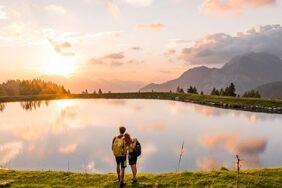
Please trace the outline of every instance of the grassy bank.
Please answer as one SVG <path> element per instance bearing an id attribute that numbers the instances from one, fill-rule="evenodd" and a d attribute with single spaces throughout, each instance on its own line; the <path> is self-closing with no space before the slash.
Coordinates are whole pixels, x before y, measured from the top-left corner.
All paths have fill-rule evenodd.
<path id="1" fill-rule="evenodd" d="M 64 172 L 42 171 L 22 171 L 0 170 L 0 187 L 30 187 L 28 188 L 37 187 L 118 187 L 116 177 L 114 173 L 106 174 L 92 174 L 80 173 Z M 220 170 L 219 171 L 201 172 L 184 172 L 176 173 L 154 174 L 139 174 L 139 183 L 133 186 L 130 182 L 130 174 L 126 175 L 127 187 L 205 187 L 236 187 L 236 171 Z M 245 170 L 241 172 L 239 187 L 257 188 L 262 187 L 282 187 L 282 168 L 274 168 L 272 169 L 267 169 Z"/>
<path id="2" fill-rule="evenodd" d="M 62 99 L 93 98 L 119 99 L 151 99 L 170 100 L 174 100 L 212 106 L 221 108 L 234 109 L 248 111 L 260 112 L 273 113 L 277 113 L 282 114 L 282 100 L 266 99 L 243 98 L 241 97 L 229 97 L 217 96 L 201 95 L 178 93 L 172 93 L 150 92 L 147 93 L 117 93 L 95 94 L 82 94 L 60 95 L 50 95 L 28 96 L 4 97 L 0 97 L 0 102 L 4 103 L 6 102 L 23 101 L 46 100 Z"/>

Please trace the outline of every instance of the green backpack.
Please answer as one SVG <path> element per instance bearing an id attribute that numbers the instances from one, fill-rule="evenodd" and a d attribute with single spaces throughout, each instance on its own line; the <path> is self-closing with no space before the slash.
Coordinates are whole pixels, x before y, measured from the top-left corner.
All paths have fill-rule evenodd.
<path id="1" fill-rule="evenodd" d="M 125 139 L 116 137 L 113 143 L 113 154 L 117 157 L 125 156 L 126 155 L 125 144 L 124 140 Z"/>

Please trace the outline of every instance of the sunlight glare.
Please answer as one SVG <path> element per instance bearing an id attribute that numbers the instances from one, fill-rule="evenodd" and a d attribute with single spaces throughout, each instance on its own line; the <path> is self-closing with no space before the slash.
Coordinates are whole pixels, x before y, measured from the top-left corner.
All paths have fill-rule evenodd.
<path id="1" fill-rule="evenodd" d="M 76 58 L 77 57 L 71 56 L 62 56 L 58 54 L 55 53 L 49 58 L 45 68 L 44 69 L 45 74 L 52 75 L 56 75 L 67 76 L 65 77 L 70 76 L 75 72 L 76 68 L 75 64 Z"/>

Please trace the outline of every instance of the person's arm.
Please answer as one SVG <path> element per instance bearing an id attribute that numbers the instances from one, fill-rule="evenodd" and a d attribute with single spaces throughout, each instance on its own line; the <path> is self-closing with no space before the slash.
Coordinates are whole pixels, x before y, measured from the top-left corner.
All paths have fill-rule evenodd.
<path id="1" fill-rule="evenodd" d="M 135 148 L 137 143 L 137 139 L 136 138 L 132 140 L 134 141 L 131 143 L 131 147 L 134 148 Z"/>
<path id="2" fill-rule="evenodd" d="M 116 138 L 115 136 L 112 141 L 112 151 L 113 149 L 113 144 Z"/>

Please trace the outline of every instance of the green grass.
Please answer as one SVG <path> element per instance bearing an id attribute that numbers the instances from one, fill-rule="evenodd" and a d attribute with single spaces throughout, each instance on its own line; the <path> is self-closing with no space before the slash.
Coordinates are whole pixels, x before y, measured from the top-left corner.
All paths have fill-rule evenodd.
<path id="1" fill-rule="evenodd" d="M 174 100 L 212 106 L 222 108 L 234 109 L 239 110 L 259 112 L 273 113 L 277 113 L 282 114 L 282 100 L 274 99 L 265 99 L 234 97 L 213 96 L 205 95 L 201 95 L 178 93 L 172 93 L 152 92 L 142 93 L 116 93 L 94 94 L 82 94 L 60 95 L 39 95 L 7 97 L 0 97 L 0 103 L 22 101 L 50 100 L 61 99 L 87 99 L 91 98 L 120 99 L 149 99 L 170 100 Z"/>
<path id="2" fill-rule="evenodd" d="M 98 174 L 80 173 L 66 172 L 44 171 L 24 171 L 4 170 L 0 170 L 0 183 L 0 187 L 26 187 L 30 188 L 35 187 L 98 187 L 118 187 L 116 175 L 112 173 L 106 174 Z M 174 173 L 156 174 L 139 174 L 138 178 L 139 182 L 135 186 L 130 183 L 131 174 L 127 174 L 126 177 L 127 187 L 165 187 L 163 188 L 172 187 L 176 188 L 179 187 L 207 187 L 211 188 L 222 187 L 236 187 L 236 171 L 221 170 L 216 171 L 207 171 L 185 172 Z M 239 187 L 244 188 L 276 187 L 281 188 L 282 186 L 282 168 L 274 168 L 270 169 L 243 170 L 241 173 Z M 7 185 L 1 185 L 5 181 Z"/>

